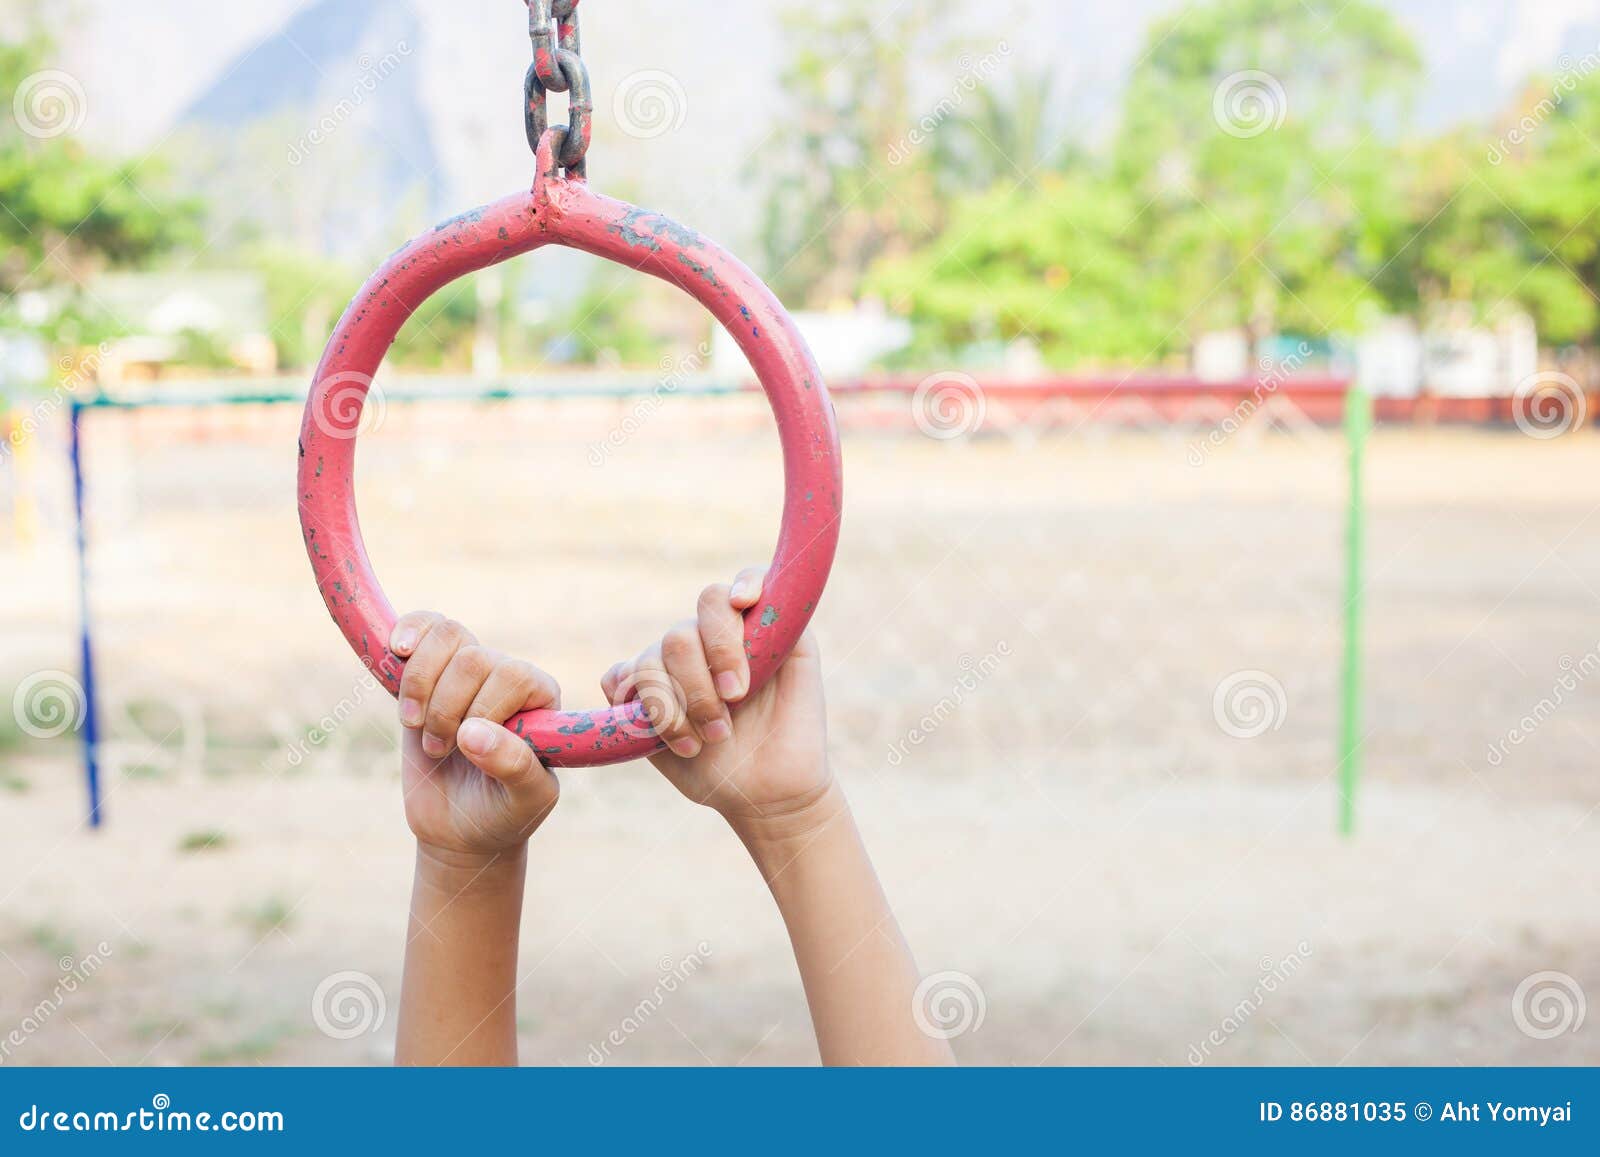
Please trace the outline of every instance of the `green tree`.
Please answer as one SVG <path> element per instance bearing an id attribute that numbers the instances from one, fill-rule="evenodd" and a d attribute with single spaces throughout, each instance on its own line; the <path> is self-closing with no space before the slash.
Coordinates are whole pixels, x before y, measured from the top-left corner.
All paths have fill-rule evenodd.
<path id="1" fill-rule="evenodd" d="M 1550 161 L 1529 157 L 1497 168 L 1480 133 L 1463 129 L 1406 149 L 1401 156 L 1408 187 L 1404 223 L 1393 247 L 1396 255 L 1380 280 L 1380 288 L 1394 311 L 1430 315 L 1442 309 L 1465 306 L 1484 322 L 1514 308 L 1528 311 L 1545 341 L 1565 342 L 1592 340 L 1596 323 L 1595 300 L 1579 274 L 1552 253 L 1550 246 L 1565 248 L 1580 269 L 1584 265 L 1582 219 L 1558 196 L 1553 215 L 1539 210 L 1559 185 L 1545 170 L 1573 165 L 1569 142 L 1561 144 L 1562 155 Z M 1592 193 L 1579 198 L 1592 205 Z"/>
<path id="2" fill-rule="evenodd" d="M 1018 68 L 1011 77 L 983 76 L 963 101 L 962 109 L 933 139 L 935 181 L 941 192 L 985 191 L 997 183 L 1030 186 L 1046 173 L 1066 171 L 1085 158 L 1055 112 L 1059 106 L 1055 74 L 1049 70 Z"/>
<path id="3" fill-rule="evenodd" d="M 757 157 L 752 172 L 765 189 L 761 236 L 769 279 L 785 299 L 820 304 L 855 295 L 864 271 L 878 258 L 903 252 L 935 231 L 943 218 L 933 178 L 933 152 L 915 146 L 910 139 L 923 112 L 916 103 L 912 79 L 947 56 L 949 0 L 932 0 L 889 8 L 872 0 L 837 0 L 825 5 L 809 0 L 785 10 L 782 19 L 790 54 L 780 74 L 784 100 L 772 135 Z"/>
<path id="4" fill-rule="evenodd" d="M 1072 176 L 1046 174 L 1029 186 L 1000 187 L 960 200 L 943 235 L 908 257 L 886 260 L 874 272 L 868 286 L 915 319 L 920 356 L 948 356 L 974 341 L 1026 339 L 1035 340 L 1049 362 L 1064 367 L 1087 361 L 1140 361 L 1165 349 L 1164 319 L 1173 311 L 1167 285 L 1146 278 L 1142 223 L 1136 203 L 1114 184 L 1088 172 Z"/>
<path id="5" fill-rule="evenodd" d="M 1372 283 L 1390 258 L 1399 196 L 1388 136 L 1404 114 L 1420 65 L 1417 49 L 1395 19 L 1365 0 L 1214 0 L 1154 24 L 1127 90 L 1114 152 L 1117 177 L 1147 209 L 1152 273 L 1171 281 L 1186 311 L 1173 323 L 1190 336 L 1213 328 L 1242 327 L 1257 336 L 1281 327 L 1316 334 L 1352 327 L 1366 309 L 1383 304 Z"/>
<path id="6" fill-rule="evenodd" d="M 114 162 L 95 157 L 65 129 L 70 126 L 80 94 L 66 81 L 48 75 L 44 67 L 52 48 L 49 38 L 35 29 L 0 44 L 0 90 L 13 114 L 0 121 L 0 249 L 0 292 L 10 296 L 20 289 L 80 284 L 87 275 L 102 267 L 135 265 L 192 238 L 197 209 L 192 202 L 171 198 L 161 190 L 161 171 L 157 162 Z"/>

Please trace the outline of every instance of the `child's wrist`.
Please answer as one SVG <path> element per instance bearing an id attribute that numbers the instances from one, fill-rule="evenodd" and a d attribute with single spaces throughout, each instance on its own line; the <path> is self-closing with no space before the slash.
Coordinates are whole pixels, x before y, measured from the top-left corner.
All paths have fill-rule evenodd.
<path id="1" fill-rule="evenodd" d="M 419 840 L 417 844 L 416 871 L 419 883 L 453 897 L 471 893 L 493 892 L 508 887 L 521 888 L 526 873 L 527 847 L 525 842 L 496 852 L 471 852 L 437 846 Z"/>
<path id="2" fill-rule="evenodd" d="M 824 784 L 808 795 L 763 809 L 724 813 L 724 817 L 748 849 L 759 859 L 764 852 L 805 844 L 830 827 L 850 818 L 850 808 L 842 790 L 830 772 Z"/>

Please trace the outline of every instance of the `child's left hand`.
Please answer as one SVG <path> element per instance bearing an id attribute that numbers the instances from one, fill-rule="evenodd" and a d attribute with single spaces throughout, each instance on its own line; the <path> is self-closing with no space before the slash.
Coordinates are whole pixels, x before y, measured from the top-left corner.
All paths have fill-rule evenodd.
<path id="1" fill-rule="evenodd" d="M 496 855 L 521 847 L 558 802 L 559 782 L 536 758 L 527 744 L 500 724 L 522 711 L 559 706 L 560 690 L 550 676 L 532 665 L 486 649 L 460 624 L 435 613 L 420 612 L 402 616 L 390 638 L 390 649 L 407 661 L 400 689 L 400 711 L 403 728 L 402 777 L 407 820 L 421 845 L 459 855 Z"/>

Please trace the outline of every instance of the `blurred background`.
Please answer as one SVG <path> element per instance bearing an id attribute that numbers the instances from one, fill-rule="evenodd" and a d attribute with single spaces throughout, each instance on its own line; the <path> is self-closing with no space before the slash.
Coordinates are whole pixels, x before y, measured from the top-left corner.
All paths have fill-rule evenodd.
<path id="1" fill-rule="evenodd" d="M 586 0 L 580 11 L 596 106 L 591 182 L 710 233 L 764 276 L 795 313 L 834 389 L 847 458 L 844 545 L 820 614 L 834 758 L 926 976 L 915 1014 L 971 1064 L 1600 1063 L 1586 997 L 1600 991 L 1599 681 L 1600 377 L 1600 13 L 1591 0 L 750 1 L 701 13 L 661 0 Z M 0 4 L 0 705 L 0 1064 L 382 1063 L 391 1055 L 412 848 L 400 810 L 393 705 L 343 646 L 305 567 L 292 488 L 301 400 L 330 329 L 371 268 L 415 233 L 531 182 L 519 87 L 530 56 L 524 7 L 506 0 L 260 0 Z M 770 555 L 783 489 L 773 422 L 734 346 L 682 292 L 578 254 L 545 250 L 445 289 L 408 323 L 369 402 L 358 491 L 368 546 L 396 604 L 441 609 L 559 676 L 570 704 L 598 698 L 598 674 L 691 611 L 698 588 Z M 641 765 L 565 774 L 563 807 L 534 846 L 520 988 L 524 1061 L 549 1064 L 809 1064 L 816 1056 L 782 926 L 738 844 Z M 94 740 L 105 822 L 89 826 L 84 754 Z"/>

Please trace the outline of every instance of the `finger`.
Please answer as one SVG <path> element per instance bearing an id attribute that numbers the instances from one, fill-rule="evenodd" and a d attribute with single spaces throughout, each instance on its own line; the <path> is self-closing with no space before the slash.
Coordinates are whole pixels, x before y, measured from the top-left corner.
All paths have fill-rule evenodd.
<path id="1" fill-rule="evenodd" d="M 634 663 L 627 691 L 628 698 L 638 699 L 657 734 L 674 754 L 690 759 L 700 752 L 703 745 L 689 722 L 681 692 L 665 668 L 664 640 L 639 657 Z"/>
<path id="2" fill-rule="evenodd" d="M 403 658 L 409 657 L 413 653 L 423 637 L 433 627 L 445 621 L 443 616 L 435 612 L 419 611 L 402 616 L 396 623 L 389 640 L 389 649 L 395 654 Z"/>
<path id="3" fill-rule="evenodd" d="M 423 728 L 422 745 L 424 753 L 434 758 L 442 758 L 453 748 L 456 734 L 467 715 L 468 710 L 502 658 L 495 653 L 477 645 L 465 645 L 457 651 L 438 680 L 427 704 Z"/>
<path id="4" fill-rule="evenodd" d="M 682 691 L 685 712 L 698 738 L 706 744 L 723 743 L 732 736 L 731 719 L 726 706 L 717 693 L 697 621 L 687 621 L 672 628 L 662 640 L 663 661 L 668 675 Z"/>
<path id="5" fill-rule="evenodd" d="M 464 722 L 455 737 L 461 751 L 474 766 L 506 787 L 515 802 L 531 810 L 536 808 L 540 818 L 555 801 L 559 786 L 554 776 L 535 757 L 529 744 L 503 727 L 484 718 L 471 718 Z"/>
<path id="6" fill-rule="evenodd" d="M 498 725 L 521 711 L 560 707 L 560 689 L 553 677 L 532 664 L 518 660 L 506 660 L 497 664 L 476 694 L 466 713 L 466 718 L 484 718 Z"/>
<path id="7" fill-rule="evenodd" d="M 400 686 L 400 712 L 402 725 L 416 730 L 424 725 L 426 708 L 440 677 L 457 651 L 463 646 L 477 643 L 476 639 L 459 622 L 437 616 L 420 637 L 405 667 Z"/>
<path id="8" fill-rule="evenodd" d="M 730 600 L 733 607 L 742 611 L 754 606 L 761 596 L 764 587 L 767 571 L 766 567 L 751 567 L 743 570 L 737 575 L 730 589 Z"/>
<path id="9" fill-rule="evenodd" d="M 743 616 L 732 604 L 730 587 L 717 585 L 709 587 L 701 594 L 698 609 L 699 633 L 717 694 L 725 702 L 737 702 L 746 695 L 749 685 L 749 664 L 745 648 Z"/>
<path id="10" fill-rule="evenodd" d="M 625 661 L 614 664 L 601 678 L 601 687 L 607 702 L 614 706 L 620 703 L 619 695 L 627 694 L 629 677 L 632 672 L 632 661 Z"/>

